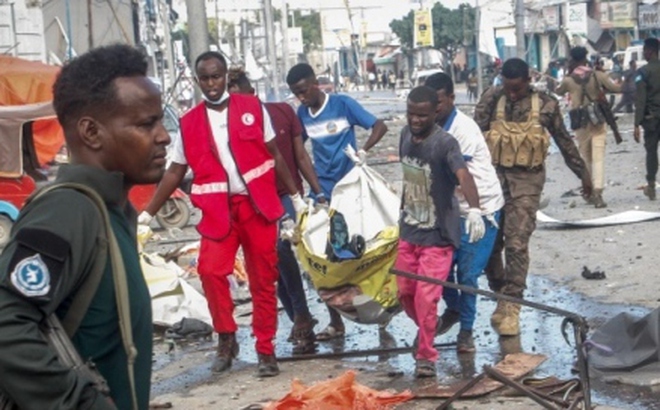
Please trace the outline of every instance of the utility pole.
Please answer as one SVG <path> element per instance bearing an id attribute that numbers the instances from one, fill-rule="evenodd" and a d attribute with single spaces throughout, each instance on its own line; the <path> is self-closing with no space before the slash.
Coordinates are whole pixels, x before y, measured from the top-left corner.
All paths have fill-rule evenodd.
<path id="1" fill-rule="evenodd" d="M 270 76 L 271 80 L 270 85 L 272 89 L 275 100 L 279 101 L 280 97 L 279 88 L 279 78 L 277 58 L 275 47 L 275 37 L 272 5 L 271 0 L 264 0 L 264 15 L 266 27 L 266 32 L 265 30 L 269 61 L 271 69 Z"/>
<path id="2" fill-rule="evenodd" d="M 282 62 L 283 74 L 288 73 L 289 69 L 289 60 L 288 37 L 288 7 L 287 0 L 282 0 L 281 13 L 281 19 L 280 21 L 282 33 L 282 44 L 281 48 L 282 52 Z"/>
<path id="3" fill-rule="evenodd" d="M 526 60 L 525 31 L 524 23 L 525 15 L 524 0 L 515 0 L 514 13 L 515 26 L 516 42 L 516 53 L 517 57 Z"/>
<path id="4" fill-rule="evenodd" d="M 92 0 L 87 0 L 87 7 L 88 29 L 88 48 L 91 49 L 94 47 L 93 24 L 92 13 Z"/>
<path id="5" fill-rule="evenodd" d="M 476 54 L 476 64 L 477 86 L 477 94 L 476 98 L 478 102 L 481 95 L 483 88 L 483 84 L 482 65 L 480 53 L 480 46 L 481 36 L 480 31 L 481 13 L 481 9 L 479 4 L 479 0 L 476 0 L 475 9 L 475 25 L 476 33 L 475 31 Z"/>
<path id="6" fill-rule="evenodd" d="M 205 5 L 205 0 L 186 0 L 187 13 L 188 17 L 189 43 L 190 48 L 189 53 L 189 60 L 191 64 L 195 61 L 196 57 L 210 48 L 207 19 Z M 195 99 L 198 101 L 201 97 L 201 92 L 196 87 L 195 92 Z M 191 67 L 194 74 L 195 68 L 196 67 Z"/>
<path id="7" fill-rule="evenodd" d="M 176 77 L 176 69 L 173 54 L 171 35 L 171 22 L 170 18 L 171 12 L 170 6 L 163 0 L 159 5 L 159 9 L 161 12 L 161 17 L 163 24 L 164 39 L 163 39 L 169 75 L 167 85 L 163 78 L 163 84 L 164 92 L 170 92 L 167 99 L 168 103 L 171 96 L 175 95 L 175 90 L 171 89 L 170 88 Z"/>

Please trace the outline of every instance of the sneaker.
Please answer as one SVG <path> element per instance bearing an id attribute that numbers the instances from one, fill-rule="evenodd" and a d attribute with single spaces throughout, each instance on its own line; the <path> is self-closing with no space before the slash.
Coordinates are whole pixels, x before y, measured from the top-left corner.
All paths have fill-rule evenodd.
<path id="1" fill-rule="evenodd" d="M 440 335 L 444 334 L 450 330 L 453 326 L 459 322 L 460 316 L 459 312 L 455 310 L 446 309 L 442 316 L 438 317 L 436 329 L 436 335 Z"/>
<path id="2" fill-rule="evenodd" d="M 268 377 L 273 377 L 279 375 L 280 371 L 278 365 L 275 355 L 258 354 L 259 362 L 258 361 L 257 377 L 263 378 Z"/>
<path id="3" fill-rule="evenodd" d="M 414 375 L 415 378 L 427 378 L 436 376 L 436 368 L 434 363 L 428 360 L 424 359 L 417 359 L 416 363 Z"/>
<path id="4" fill-rule="evenodd" d="M 472 331 L 464 330 L 460 330 L 457 339 L 457 353 L 474 353 L 476 350 L 473 337 L 472 335 Z"/>
<path id="5" fill-rule="evenodd" d="M 234 333 L 225 333 L 223 334 L 219 334 L 217 352 L 211 368 L 212 372 L 217 373 L 221 373 L 230 369 L 232 364 L 232 360 L 237 357 L 239 350 L 239 346 L 236 340 Z"/>

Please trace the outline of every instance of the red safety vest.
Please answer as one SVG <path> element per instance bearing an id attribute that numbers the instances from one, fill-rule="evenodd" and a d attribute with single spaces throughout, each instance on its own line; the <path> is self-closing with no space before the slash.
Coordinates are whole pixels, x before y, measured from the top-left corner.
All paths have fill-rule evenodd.
<path id="1" fill-rule="evenodd" d="M 192 109 L 181 118 L 181 130 L 185 155 L 194 175 L 190 198 L 193 205 L 202 210 L 202 218 L 196 228 L 202 236 L 216 240 L 223 239 L 230 232 L 229 187 L 227 174 L 221 163 L 210 126 L 205 104 L 201 103 Z M 263 118 L 261 103 L 255 96 L 232 94 L 229 99 L 227 111 L 228 121 L 229 148 L 255 209 L 269 221 L 274 222 L 284 213 L 276 188 L 275 162 L 264 141 Z"/>

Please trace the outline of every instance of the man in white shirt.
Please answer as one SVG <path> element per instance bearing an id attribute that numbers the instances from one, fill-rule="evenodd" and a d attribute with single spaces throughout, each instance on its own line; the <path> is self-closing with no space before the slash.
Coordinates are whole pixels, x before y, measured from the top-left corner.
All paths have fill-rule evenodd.
<path id="1" fill-rule="evenodd" d="M 275 284 L 278 278 L 276 243 L 277 239 L 277 223 L 284 212 L 277 192 L 276 175 L 285 185 L 297 212 L 301 212 L 306 206 L 276 145 L 275 136 L 268 113 L 255 96 L 227 94 L 227 65 L 223 56 L 216 52 L 204 52 L 195 61 L 196 82 L 202 90 L 204 101 L 186 113 L 181 120 L 181 139 L 176 141 L 171 154 L 171 163 L 150 203 L 139 219 L 139 223 L 147 223 L 182 180 L 190 165 L 194 174 L 190 199 L 203 213 L 197 228 L 202 237 L 198 262 L 198 271 L 213 320 L 213 326 L 219 337 L 218 347 L 212 370 L 218 373 L 227 371 L 238 353 L 238 346 L 235 335 L 237 327 L 233 317 L 234 306 L 231 297 L 227 276 L 233 272 L 234 262 L 239 246 L 243 249 L 254 308 L 252 325 L 259 362 L 257 376 L 267 377 L 279 374 L 273 343 L 277 322 L 277 304 Z"/>
<path id="2" fill-rule="evenodd" d="M 479 277 L 487 264 L 497 236 L 500 210 L 504 205 L 504 199 L 500 183 L 491 161 L 491 155 L 478 125 L 469 117 L 457 109 L 454 104 L 455 99 L 453 82 L 447 74 L 437 73 L 427 78 L 425 85 L 437 91 L 438 105 L 436 123 L 457 140 L 468 169 L 475 181 L 480 201 L 480 206 L 486 227 L 486 232 L 479 241 L 469 242 L 469 236 L 465 229 L 465 217 L 469 208 L 459 185 L 455 193 L 459 201 L 461 213 L 462 234 L 460 248 L 454 253 L 454 264 L 456 268 L 456 278 L 460 284 L 477 288 Z M 447 308 L 438 321 L 437 334 L 447 333 L 454 324 L 460 322 L 460 329 L 457 340 L 457 349 L 459 353 L 470 353 L 475 351 L 472 330 L 476 315 L 476 295 L 445 287 L 443 295 Z M 454 280 L 453 269 L 448 280 Z"/>

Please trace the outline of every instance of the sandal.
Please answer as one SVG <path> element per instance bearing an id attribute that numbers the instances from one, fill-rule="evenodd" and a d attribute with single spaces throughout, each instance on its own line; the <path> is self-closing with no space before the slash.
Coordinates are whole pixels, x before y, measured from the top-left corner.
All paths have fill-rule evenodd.
<path id="1" fill-rule="evenodd" d="M 320 332 L 316 334 L 316 341 L 327 341 L 339 338 L 343 338 L 345 334 L 345 330 L 336 328 L 332 325 L 328 325 L 327 327 Z"/>
<path id="2" fill-rule="evenodd" d="M 427 378 L 436 376 L 436 367 L 434 363 L 428 360 L 422 359 L 418 359 L 416 362 L 415 370 L 414 374 L 415 378 Z"/>

